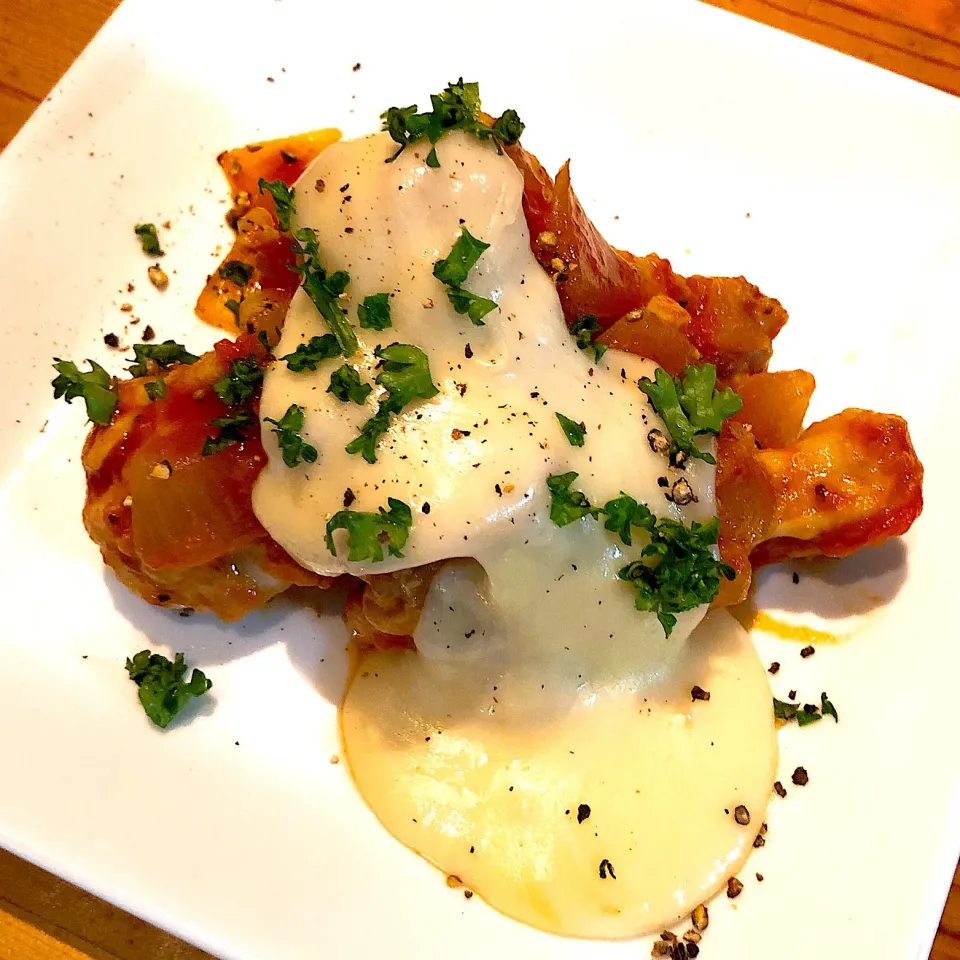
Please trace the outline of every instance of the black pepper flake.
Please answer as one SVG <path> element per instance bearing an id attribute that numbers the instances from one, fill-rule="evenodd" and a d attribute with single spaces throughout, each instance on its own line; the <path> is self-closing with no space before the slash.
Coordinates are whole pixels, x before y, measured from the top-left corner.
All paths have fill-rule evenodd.
<path id="1" fill-rule="evenodd" d="M 791 690 L 788 695 L 788 699 L 791 700 L 796 700 L 797 695 L 797 691 L 795 690 Z"/>
<path id="2" fill-rule="evenodd" d="M 348 487 L 345 491 L 343 497 L 343 504 L 344 508 L 348 508 L 356 501 L 356 496 L 353 490 Z"/>
<path id="3" fill-rule="evenodd" d="M 346 192 L 350 185 L 351 184 L 347 183 L 345 184 L 339 188 L 339 192 L 344 193 Z"/>
<path id="4" fill-rule="evenodd" d="M 281 150 L 280 155 L 285 163 L 290 164 L 296 163 L 300 160 L 298 156 L 285 150 Z"/>
<path id="5" fill-rule="evenodd" d="M 763 875 L 758 872 L 755 875 L 758 882 L 763 882 L 764 878 Z"/>
<path id="6" fill-rule="evenodd" d="M 361 68 L 361 64 L 362 63 L 358 62 L 353 65 L 352 70 L 354 72 L 358 72 Z"/>
<path id="7" fill-rule="evenodd" d="M 160 603 L 164 603 L 168 602 L 171 598 L 170 594 L 165 593 L 157 594 L 157 601 Z"/>
<path id="8" fill-rule="evenodd" d="M 143 342 L 149 342 L 155 339 L 156 333 L 151 325 L 146 325 L 143 331 L 142 338 Z"/>
<path id="9" fill-rule="evenodd" d="M 468 900 L 472 898 L 473 896 L 473 891 L 472 891 L 468 889 L 464 891 L 464 898 Z"/>
<path id="10" fill-rule="evenodd" d="M 657 481 L 658 485 L 662 488 L 669 487 L 669 481 L 667 477 L 659 477 Z"/>
<path id="11" fill-rule="evenodd" d="M 671 445 L 669 440 L 661 430 L 657 429 L 651 429 L 646 437 L 653 452 L 663 455 L 668 453 Z"/>
<path id="12" fill-rule="evenodd" d="M 349 226 L 348 226 L 344 228 L 344 233 L 348 234 L 352 234 L 354 232 L 354 228 Z"/>
<path id="13" fill-rule="evenodd" d="M 607 879 L 608 873 L 610 878 L 616 879 L 616 875 L 612 864 L 609 859 L 603 858 L 599 865 L 599 875 L 600 879 Z"/>
<path id="14" fill-rule="evenodd" d="M 578 824 L 582 824 L 585 820 L 589 818 L 591 814 L 591 809 L 589 805 L 585 804 L 579 804 L 577 811 L 577 820 Z"/>
<path id="15" fill-rule="evenodd" d="M 428 515 L 430 513 L 431 509 L 429 502 L 425 502 L 422 507 L 421 510 L 424 515 Z"/>
<path id="16" fill-rule="evenodd" d="M 799 765 L 794 771 L 791 779 L 794 784 L 800 786 L 805 786 L 809 781 L 809 777 L 805 768 Z"/>
<path id="17" fill-rule="evenodd" d="M 734 813 L 734 817 L 736 822 L 741 825 L 748 825 L 750 822 L 750 815 L 746 806 L 742 804 L 736 806 Z"/>
<path id="18" fill-rule="evenodd" d="M 815 649 L 812 645 L 808 645 L 800 651 L 800 656 L 805 659 L 811 656 L 815 653 Z"/>
<path id="19" fill-rule="evenodd" d="M 693 503 L 698 502 L 698 498 L 695 494 L 689 482 L 684 478 L 679 478 L 673 485 L 669 494 L 665 494 L 666 498 L 679 506 L 683 506 Z"/>
<path id="20" fill-rule="evenodd" d="M 475 852 L 475 846 L 471 845 L 469 852 L 470 854 L 474 854 Z"/>
<path id="21" fill-rule="evenodd" d="M 737 877 L 732 877 L 728 879 L 727 888 L 727 897 L 731 899 L 737 898 L 741 893 L 743 889 L 743 884 Z"/>
<path id="22" fill-rule="evenodd" d="M 464 351 L 464 355 L 466 359 L 471 359 L 474 355 L 470 344 L 467 343 Z"/>
<path id="23" fill-rule="evenodd" d="M 772 662 L 768 668 L 768 673 L 773 675 L 777 674 L 780 668 L 780 662 Z"/>
<path id="24" fill-rule="evenodd" d="M 103 340 L 106 345 L 111 348 L 115 348 L 119 347 L 119 337 L 113 332 L 105 334 Z"/>
<path id="25" fill-rule="evenodd" d="M 496 483 L 494 489 L 498 496 L 502 497 L 502 491 L 501 487 L 499 483 Z"/>
<path id="26" fill-rule="evenodd" d="M 787 796 L 787 792 L 780 781 L 778 779 L 773 786 L 774 790 L 779 797 L 784 798 Z"/>
<path id="27" fill-rule="evenodd" d="M 686 952 L 688 958 L 696 958 L 699 956 L 700 948 L 696 943 L 691 942 L 686 944 Z"/>
<path id="28" fill-rule="evenodd" d="M 759 833 L 755 838 L 753 842 L 753 847 L 757 848 L 761 847 L 765 845 L 765 838 Z"/>
<path id="29" fill-rule="evenodd" d="M 691 689 L 691 695 L 692 701 L 709 701 L 711 696 L 710 693 L 698 685 L 694 685 Z"/>
<path id="30" fill-rule="evenodd" d="M 797 572 L 793 572 L 792 577 L 792 582 L 795 584 L 799 584 L 800 580 L 800 576 Z"/>

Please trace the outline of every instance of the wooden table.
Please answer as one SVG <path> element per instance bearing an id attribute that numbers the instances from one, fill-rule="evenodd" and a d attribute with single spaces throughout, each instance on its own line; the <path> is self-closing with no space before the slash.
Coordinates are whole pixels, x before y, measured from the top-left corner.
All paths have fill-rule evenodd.
<path id="1" fill-rule="evenodd" d="M 826 45 L 960 96 L 960 0 L 709 0 L 719 6 Z M 0 850 L 0 959 L 9 960 L 204 960 L 206 954 Z M 0 150 L 7 144 L 116 6 L 118 0 L 2 0 L 0 7 Z M 960 960 L 960 873 L 958 869 L 930 960 Z"/>

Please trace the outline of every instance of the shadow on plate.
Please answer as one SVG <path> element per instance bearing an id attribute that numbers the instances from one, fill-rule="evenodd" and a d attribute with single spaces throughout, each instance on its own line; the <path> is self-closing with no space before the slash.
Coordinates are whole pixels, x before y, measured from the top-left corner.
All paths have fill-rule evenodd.
<path id="1" fill-rule="evenodd" d="M 336 587 L 329 590 L 291 590 L 289 597 L 281 595 L 262 610 L 254 611 L 235 623 L 224 623 L 208 612 L 182 616 L 177 610 L 152 606 L 120 584 L 109 569 L 104 567 L 103 576 L 114 607 L 125 620 L 144 635 L 144 645 L 172 658 L 174 652 L 183 652 L 188 665 L 209 672 L 212 668 L 244 658 L 276 644 L 282 644 L 292 664 L 328 702 L 338 704 L 341 699 L 348 666 L 347 651 L 348 636 L 341 617 L 346 588 Z M 198 708 L 187 717 L 208 714 L 215 704 L 211 702 L 208 708 Z"/>
<path id="2" fill-rule="evenodd" d="M 810 613 L 827 620 L 836 620 L 868 614 L 890 603 L 898 594 L 906 579 L 909 565 L 907 548 L 901 539 L 894 539 L 879 547 L 866 549 L 852 556 L 839 560 L 823 558 L 790 561 L 765 568 L 758 572 L 753 602 L 760 609 L 774 608 L 797 613 Z"/>

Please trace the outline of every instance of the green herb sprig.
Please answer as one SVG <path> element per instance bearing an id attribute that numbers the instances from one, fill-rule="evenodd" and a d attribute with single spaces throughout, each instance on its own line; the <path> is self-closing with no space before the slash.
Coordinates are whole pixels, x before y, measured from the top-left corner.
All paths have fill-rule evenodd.
<path id="1" fill-rule="evenodd" d="M 279 226 L 282 231 L 289 231 L 292 217 L 295 212 L 294 189 L 280 180 L 269 181 L 261 177 L 258 181 L 258 189 L 261 194 L 267 193 L 273 198 Z"/>
<path id="2" fill-rule="evenodd" d="M 432 145 L 425 162 L 428 167 L 437 168 L 441 165 L 435 146 L 443 135 L 453 130 L 462 130 L 482 140 L 493 139 L 499 150 L 505 145 L 517 144 L 525 127 L 515 110 L 508 109 L 489 126 L 480 118 L 481 103 L 478 82 L 464 82 L 462 77 L 455 83 L 448 84 L 442 93 L 431 95 L 431 112 L 417 113 L 417 104 L 406 107 L 391 107 L 381 115 L 383 128 L 400 147 L 386 162 L 393 162 L 407 147 L 425 139 Z"/>
<path id="3" fill-rule="evenodd" d="M 304 425 L 305 416 L 303 408 L 296 404 L 291 404 L 279 421 L 271 418 L 264 418 L 264 422 L 274 424 L 274 432 L 277 436 L 283 462 L 292 469 L 302 461 L 309 463 L 315 463 L 319 455 L 316 447 L 305 441 L 300 435 Z"/>
<path id="4" fill-rule="evenodd" d="M 303 228 L 295 232 L 294 251 L 303 257 L 303 264 L 295 269 L 303 275 L 302 287 L 316 307 L 337 340 L 343 357 L 351 356 L 360 348 L 356 334 L 340 304 L 339 297 L 345 291 L 350 279 L 346 271 L 337 271 L 328 275 L 320 262 L 318 242 L 316 232 L 310 228 Z"/>
<path id="5" fill-rule="evenodd" d="M 461 315 L 466 314 L 475 326 L 485 325 L 483 319 L 489 313 L 498 307 L 496 302 L 463 289 L 462 285 L 484 252 L 490 245 L 472 236 L 466 228 L 462 226 L 461 233 L 448 256 L 435 262 L 432 274 L 442 283 L 448 287 L 447 295 L 455 311 Z"/>
<path id="6" fill-rule="evenodd" d="M 177 363 L 191 364 L 197 361 L 199 357 L 190 353 L 183 345 L 171 340 L 167 340 L 160 343 L 138 343 L 133 346 L 135 362 L 127 368 L 132 377 L 142 377 L 150 375 L 152 369 L 148 361 L 152 361 L 156 366 L 165 369 Z"/>
<path id="7" fill-rule="evenodd" d="M 134 231 L 140 241 L 143 252 L 148 256 L 153 257 L 162 257 L 166 253 L 161 249 L 157 229 L 153 223 L 145 223 L 134 226 Z"/>
<path id="8" fill-rule="evenodd" d="M 364 423 L 358 436 L 345 447 L 349 454 L 360 454 L 369 463 L 376 463 L 376 449 L 379 439 L 389 428 L 391 417 L 399 413 L 415 399 L 430 399 L 439 392 L 432 379 L 428 357 L 424 351 L 414 345 L 395 343 L 385 347 L 376 347 L 375 356 L 381 363 L 381 371 L 374 382 L 386 389 L 386 395 L 380 402 L 376 414 Z"/>
<path id="9" fill-rule="evenodd" d="M 597 337 L 603 330 L 596 316 L 588 314 L 576 319 L 570 327 L 570 331 L 578 348 L 584 351 L 593 350 L 594 358 L 598 363 L 609 348 L 606 344 L 597 342 Z"/>
<path id="10" fill-rule="evenodd" d="M 332 516 L 326 525 L 326 544 L 331 554 L 337 556 L 333 536 L 334 530 L 345 529 L 348 535 L 348 561 L 370 560 L 377 563 L 384 559 L 384 545 L 392 557 L 403 558 L 402 549 L 406 544 L 412 523 L 412 514 L 409 506 L 400 500 L 388 498 L 388 512 L 381 507 L 378 513 L 341 510 Z"/>
<path id="11" fill-rule="evenodd" d="M 694 441 L 695 436 L 707 434 L 718 434 L 725 419 L 740 411 L 743 399 L 729 387 L 716 391 L 716 368 L 712 363 L 700 366 L 688 365 L 682 379 L 672 377 L 660 367 L 655 372 L 655 381 L 640 382 L 640 389 L 647 394 L 670 434 L 675 450 L 682 450 L 690 456 L 714 465 L 715 459 L 711 454 L 700 451 Z"/>
<path id="12" fill-rule="evenodd" d="M 183 653 L 177 652 L 173 662 L 161 654 L 155 654 L 147 649 L 126 660 L 126 669 L 130 677 L 138 686 L 138 697 L 148 718 L 157 726 L 164 728 L 180 713 L 190 700 L 202 696 L 212 688 L 212 683 L 200 669 L 194 669 L 189 680 L 184 679 L 187 669 Z"/>
<path id="13" fill-rule="evenodd" d="M 68 403 L 79 397 L 84 400 L 87 416 L 92 422 L 102 425 L 109 424 L 118 401 L 118 395 L 110 376 L 104 368 L 93 360 L 86 360 L 90 367 L 89 372 L 82 372 L 74 362 L 54 357 L 54 368 L 58 374 L 52 382 L 54 393 L 54 399 L 64 398 Z"/>

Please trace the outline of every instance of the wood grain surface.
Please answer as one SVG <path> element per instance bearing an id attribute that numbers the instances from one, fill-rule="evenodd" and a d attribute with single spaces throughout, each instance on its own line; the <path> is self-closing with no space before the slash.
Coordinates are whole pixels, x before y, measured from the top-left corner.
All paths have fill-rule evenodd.
<path id="1" fill-rule="evenodd" d="M 718 6 L 825 45 L 960 96 L 960 0 L 708 0 Z M 208 955 L 43 871 L 0 850 L 0 960 L 204 960 Z M 115 0 L 0 0 L 0 149 L 9 142 L 117 5 Z M 930 960 L 960 960 L 960 873 L 958 869 Z"/>

